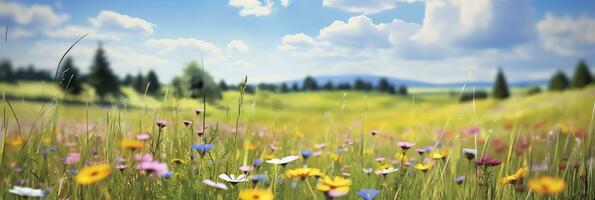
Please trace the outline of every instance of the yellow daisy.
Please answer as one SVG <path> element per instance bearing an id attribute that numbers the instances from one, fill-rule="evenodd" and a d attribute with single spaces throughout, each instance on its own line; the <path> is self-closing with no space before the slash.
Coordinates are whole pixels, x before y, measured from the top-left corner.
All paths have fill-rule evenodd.
<path id="1" fill-rule="evenodd" d="M 143 148 L 145 145 L 143 141 L 136 140 L 130 139 L 123 139 L 121 142 L 121 147 L 125 149 L 135 150 Z"/>
<path id="2" fill-rule="evenodd" d="M 557 194 L 563 191 L 565 188 L 566 183 L 563 179 L 556 177 L 543 176 L 543 177 L 536 178 L 529 181 L 528 185 L 531 190 L 537 193 L 544 195 L 552 195 Z"/>
<path id="3" fill-rule="evenodd" d="M 111 172 L 111 167 L 107 164 L 98 164 L 100 165 L 96 165 L 83 168 L 77 175 L 76 178 L 77 183 L 82 185 L 86 185 L 95 183 L 100 181 L 106 178 Z"/>
<path id="4" fill-rule="evenodd" d="M 518 169 L 516 173 L 515 174 L 504 177 L 499 180 L 500 184 L 505 185 L 510 183 L 514 183 L 513 184 L 517 181 L 522 179 L 527 174 L 528 170 L 527 166 L 522 168 Z"/>
<path id="5" fill-rule="evenodd" d="M 247 189 L 241 191 L 239 197 L 242 200 L 272 200 L 274 199 L 274 195 L 273 194 L 270 190 L 260 189 Z"/>

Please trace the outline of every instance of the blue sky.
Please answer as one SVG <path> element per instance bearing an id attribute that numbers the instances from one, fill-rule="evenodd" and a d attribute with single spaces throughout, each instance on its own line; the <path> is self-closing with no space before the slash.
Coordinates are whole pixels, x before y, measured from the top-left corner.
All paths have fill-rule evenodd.
<path id="1" fill-rule="evenodd" d="M 61 55 L 75 39 L 88 32 L 88 37 L 71 52 L 75 62 L 83 71 L 87 70 L 98 41 L 102 41 L 115 71 L 119 74 L 145 72 L 153 68 L 165 82 L 179 74 L 186 63 L 192 60 L 204 60 L 207 69 L 218 79 L 224 79 L 229 82 L 237 82 L 246 74 L 252 82 L 272 82 L 300 78 L 309 75 L 372 74 L 435 82 L 454 82 L 470 80 L 491 80 L 497 68 L 502 66 L 511 81 L 548 78 L 555 70 L 560 69 L 570 73 L 579 59 L 584 58 L 589 63 L 595 63 L 595 1 L 589 0 L 326 0 L 213 0 L 187 1 L 0 1 L 0 17 L 2 30 L 9 21 L 8 43 L 1 46 L 0 57 L 9 58 L 17 65 L 33 64 L 43 69 L 54 69 Z"/>

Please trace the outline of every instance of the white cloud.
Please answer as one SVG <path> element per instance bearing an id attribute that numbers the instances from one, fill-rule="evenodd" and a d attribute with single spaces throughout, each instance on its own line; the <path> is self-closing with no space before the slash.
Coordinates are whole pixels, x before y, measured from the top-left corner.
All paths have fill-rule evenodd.
<path id="1" fill-rule="evenodd" d="M 227 44 L 227 50 L 230 52 L 244 52 L 248 51 L 249 48 L 247 44 L 246 44 L 241 40 L 234 40 Z"/>
<path id="2" fill-rule="evenodd" d="M 363 15 L 352 17 L 346 22 L 336 20 L 329 26 L 322 29 L 317 39 L 324 41 L 328 41 L 335 45 L 347 47 L 357 48 L 359 49 L 371 47 L 385 48 L 390 47 L 390 42 L 388 38 L 388 33 L 386 29 L 386 24 L 374 24 L 371 19 Z"/>
<path id="3" fill-rule="evenodd" d="M 35 31 L 32 31 L 30 30 L 17 27 L 9 27 L 8 30 L 8 39 L 11 40 L 11 39 L 14 40 L 20 39 L 29 38 L 35 35 L 36 34 Z M 6 29 L 6 26 L 0 26 L 0 32 L 1 30 L 3 34 Z"/>
<path id="4" fill-rule="evenodd" d="M 323 6 L 337 8 L 345 11 L 354 13 L 371 14 L 379 13 L 388 10 L 394 9 L 398 0 L 322 0 Z"/>
<path id="5" fill-rule="evenodd" d="M 229 65 L 233 67 L 233 66 L 237 67 L 248 68 L 253 68 L 254 66 L 254 64 L 248 62 L 243 60 L 238 60 L 236 61 L 229 64 Z"/>
<path id="6" fill-rule="evenodd" d="M 93 28 L 83 27 L 81 26 L 72 25 L 62 28 L 58 29 L 50 30 L 44 32 L 47 37 L 57 39 L 69 39 L 78 38 L 88 33 L 87 38 L 91 39 L 104 40 L 120 40 L 126 35 L 113 32 L 101 32 Z"/>
<path id="7" fill-rule="evenodd" d="M 102 10 L 97 17 L 87 19 L 93 27 L 100 29 L 106 30 L 123 31 L 130 31 L 134 33 L 141 33 L 147 35 L 153 34 L 155 25 L 143 19 L 139 18 L 132 17 L 112 11 L 106 10 Z"/>
<path id="8" fill-rule="evenodd" d="M 43 26 L 55 26 L 60 24 L 67 20 L 70 17 L 66 14 L 57 14 L 50 6 L 34 4 L 29 6 L 21 4 L 14 2 L 6 2 L 0 1 L 0 16 L 8 16 L 18 24 L 22 25 Z"/>
<path id="9" fill-rule="evenodd" d="M 147 46 L 159 48 L 161 49 L 157 52 L 160 54 L 166 54 L 171 53 L 175 51 L 188 51 L 192 52 L 197 56 L 202 56 L 219 57 L 224 56 L 223 52 L 220 48 L 213 44 L 205 41 L 193 38 L 179 38 L 175 39 L 151 39 L 143 43 Z"/>
<path id="10" fill-rule="evenodd" d="M 282 6 L 287 7 L 292 3 L 292 0 L 280 0 Z"/>
<path id="11" fill-rule="evenodd" d="M 269 15 L 272 11 L 273 2 L 270 0 L 230 0 L 228 5 L 238 8 L 240 8 L 240 16 L 251 16 L 249 15 L 258 16 L 264 16 Z"/>
<path id="12" fill-rule="evenodd" d="M 569 56 L 579 56 L 595 52 L 595 19 L 585 16 L 579 17 L 577 20 L 567 16 L 565 17 L 558 17 L 548 13 L 543 20 L 538 23 L 537 27 L 542 44 L 545 49 L 552 51 L 560 55 Z"/>

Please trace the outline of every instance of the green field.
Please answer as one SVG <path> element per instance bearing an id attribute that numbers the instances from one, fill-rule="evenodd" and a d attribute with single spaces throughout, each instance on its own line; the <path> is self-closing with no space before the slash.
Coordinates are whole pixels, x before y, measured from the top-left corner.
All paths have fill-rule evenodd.
<path id="1" fill-rule="evenodd" d="M 138 94 L 128 87 L 122 90 L 128 96 L 109 107 L 62 104 L 60 100 L 69 99 L 85 102 L 96 99 L 91 91 L 75 97 L 65 96 L 53 85 L 41 83 L 27 83 L 18 85 L 0 85 L 1 93 L 17 97 L 55 97 L 59 102 L 32 102 L 16 98 L 2 103 L 2 158 L 0 178 L 4 189 L 16 181 L 25 180 L 30 187 L 51 188 L 48 198 L 93 199 L 97 198 L 128 199 L 187 199 L 191 197 L 203 199 L 236 199 L 243 190 L 255 187 L 271 191 L 279 199 L 322 199 L 331 195 L 317 186 L 317 178 L 292 179 L 284 174 L 289 170 L 299 168 L 307 162 L 308 167 L 320 169 L 323 174 L 330 176 L 341 176 L 352 181 L 345 199 L 358 199 L 357 191 L 361 189 L 374 189 L 382 191 L 377 199 L 537 199 L 545 196 L 528 189 L 529 180 L 545 175 L 562 178 L 566 184 L 565 190 L 549 197 L 553 199 L 591 199 L 595 197 L 591 184 L 595 177 L 587 161 L 592 162 L 593 140 L 591 132 L 592 112 L 595 101 L 595 87 L 559 92 L 547 92 L 527 97 L 519 88 L 511 99 L 500 101 L 489 99 L 461 103 L 445 89 L 444 95 L 414 95 L 429 91 L 415 88 L 410 96 L 393 96 L 371 92 L 302 92 L 285 94 L 264 92 L 244 96 L 242 104 L 238 105 L 241 93 L 235 91 L 225 92 L 222 100 L 207 104 L 205 124 L 208 128 L 202 139 L 195 134 L 202 126 L 202 114 L 197 117 L 193 110 L 203 107 L 202 100 L 172 98 L 166 90 L 161 97 L 149 97 Z M 237 169 L 258 159 L 262 160 L 300 154 L 301 149 L 321 153 L 306 160 L 300 159 L 283 167 L 266 163 L 247 174 L 264 174 L 271 183 L 282 179 L 284 184 L 251 183 L 227 184 L 228 190 L 222 191 L 206 186 L 201 182 L 206 179 L 222 182 L 217 176 L 222 173 L 233 174 L 242 173 Z M 151 139 L 138 152 L 152 153 L 156 159 L 166 163 L 173 175 L 167 179 L 134 169 L 133 151 L 120 148 L 120 141 L 144 132 L 150 133 Z M 108 177 L 95 184 L 79 185 L 70 170 L 105 163 L 112 168 L 117 165 L 116 157 L 123 157 L 128 168 L 122 171 L 113 168 Z M 478 151 L 477 158 L 488 155 L 503 162 L 500 166 L 487 168 L 476 167 L 464 158 L 461 148 L 472 148 Z M 394 156 L 402 151 L 397 144 L 399 140 L 417 144 L 414 148 L 433 147 L 431 152 L 421 157 L 413 150 L 406 152 L 406 162 L 401 162 Z M 498 179 L 511 174 L 521 167 L 528 167 L 529 173 L 516 184 L 498 185 Z M 216 145 L 205 157 L 190 159 L 191 152 L 197 153 L 190 144 L 210 143 Z M 362 168 L 385 168 L 389 165 L 401 170 L 385 176 L 363 173 Z M 81 153 L 80 162 L 68 166 L 59 160 L 74 152 Z M 432 152 L 438 153 L 446 150 L 450 153 L 443 160 L 430 161 L 425 157 Z M 431 169 L 424 173 L 408 165 L 432 163 Z M 155 125 L 155 120 L 166 120 L 167 124 L 161 133 Z M 0 190 L 1 199 L 16 199 L 5 190 Z M 479 133 L 473 135 L 465 134 L 465 129 L 479 127 Z M 578 168 L 558 167 L 561 163 L 578 163 Z M 457 176 L 467 176 L 462 186 L 454 183 Z M 191 128 L 183 126 L 183 120 L 193 121 Z M 57 149 L 46 156 L 42 154 L 53 146 Z M 184 160 L 183 164 L 171 163 L 172 158 Z M 517 147 L 521 141 L 530 143 L 528 147 Z M 385 156 L 386 161 L 379 164 L 376 159 Z M 326 144 L 325 148 L 316 148 L 316 144 Z M 282 149 L 270 148 L 271 144 Z M 550 166 L 541 171 L 542 165 Z M 379 134 L 371 135 L 372 130 Z"/>

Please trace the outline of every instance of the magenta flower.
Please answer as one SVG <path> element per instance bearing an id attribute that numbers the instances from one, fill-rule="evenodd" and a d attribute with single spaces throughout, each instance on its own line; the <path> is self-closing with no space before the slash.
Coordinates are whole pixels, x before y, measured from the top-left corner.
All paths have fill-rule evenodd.
<path id="1" fill-rule="evenodd" d="M 501 161 L 499 160 L 493 159 L 489 157 L 485 157 L 479 160 L 476 160 L 475 163 L 478 166 L 485 166 L 490 167 L 497 166 L 501 164 Z"/>
<path id="2" fill-rule="evenodd" d="M 467 135 L 475 135 L 481 132 L 481 129 L 478 127 L 471 127 L 464 129 L 462 132 Z"/>
<path id="3" fill-rule="evenodd" d="M 78 163 L 80 160 L 80 153 L 69 153 L 67 157 L 65 159 L 65 164 L 71 165 L 72 164 Z"/>

